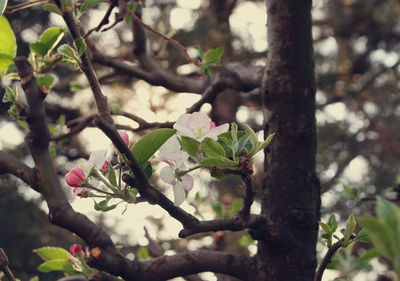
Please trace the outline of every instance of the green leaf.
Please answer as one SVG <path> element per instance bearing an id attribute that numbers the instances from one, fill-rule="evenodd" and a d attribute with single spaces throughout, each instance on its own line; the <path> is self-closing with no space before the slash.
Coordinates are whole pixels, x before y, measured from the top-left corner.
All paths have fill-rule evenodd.
<path id="1" fill-rule="evenodd" d="M 16 39 L 13 31 L 7 19 L 3 15 L 0 18 L 0 73 L 7 71 L 9 66 L 13 63 L 12 59 L 16 56 L 17 48 Z"/>
<path id="2" fill-rule="evenodd" d="M 131 199 L 131 203 L 135 204 L 134 203 L 136 202 L 136 198 L 138 193 L 137 189 L 133 188 L 130 188 L 128 191 L 129 195 Z"/>
<path id="3" fill-rule="evenodd" d="M 374 258 L 380 256 L 380 254 L 378 250 L 374 248 L 370 248 L 372 249 L 369 249 L 359 257 L 357 258 L 357 262 L 360 262 L 367 263 Z"/>
<path id="4" fill-rule="evenodd" d="M 332 230 L 330 226 L 322 222 L 319 222 L 320 225 L 325 232 L 325 233 L 330 234 L 332 233 Z"/>
<path id="5" fill-rule="evenodd" d="M 4 12 L 4 11 L 6 8 L 8 0 L 0 0 L 0 16 L 2 16 Z"/>
<path id="6" fill-rule="evenodd" d="M 201 144 L 201 146 L 205 154 L 210 157 L 214 157 L 225 156 L 225 151 L 221 144 L 208 137 L 206 137 Z"/>
<path id="7" fill-rule="evenodd" d="M 398 207 L 394 204 L 384 199 L 380 196 L 377 196 L 377 204 L 376 209 L 379 220 L 384 223 L 390 228 L 392 229 L 393 233 L 395 232 L 397 228 L 400 223 L 399 221 L 400 219 L 400 208 Z"/>
<path id="8" fill-rule="evenodd" d="M 47 246 L 49 247 L 44 247 L 37 249 L 36 249 L 32 251 L 36 253 L 45 261 L 57 259 L 55 260 L 68 260 L 70 257 L 70 253 L 64 249 L 63 248 L 55 247 L 51 247 Z"/>
<path id="9" fill-rule="evenodd" d="M 363 228 L 358 234 L 356 238 L 357 240 L 358 241 L 362 243 L 370 243 L 370 239 L 367 232 L 365 228 Z"/>
<path id="10" fill-rule="evenodd" d="M 183 150 L 185 150 L 190 156 L 197 157 L 197 154 L 199 150 L 199 144 L 196 140 L 189 137 L 183 136 L 180 139 Z"/>
<path id="11" fill-rule="evenodd" d="M 338 225 L 336 220 L 335 215 L 332 214 L 329 218 L 328 221 L 328 223 L 327 223 L 331 229 L 333 233 L 334 232 L 335 232 L 337 228 Z"/>
<path id="12" fill-rule="evenodd" d="M 232 209 L 229 214 L 229 217 L 231 217 L 235 215 L 241 208 L 243 205 L 243 199 L 241 198 L 239 198 L 235 200 L 232 205 Z"/>
<path id="13" fill-rule="evenodd" d="M 148 180 L 149 179 L 150 179 L 153 173 L 153 169 L 151 163 L 148 161 L 147 160 L 143 166 L 143 170 Z"/>
<path id="14" fill-rule="evenodd" d="M 116 174 L 114 169 L 111 164 L 110 166 L 109 164 L 109 172 L 108 177 L 109 181 L 113 186 L 117 186 Z"/>
<path id="15" fill-rule="evenodd" d="M 81 6 L 80 10 L 81 14 L 85 13 L 87 10 L 93 7 L 99 3 L 106 1 L 104 0 L 85 0 Z"/>
<path id="16" fill-rule="evenodd" d="M 6 87 L 2 102 L 5 103 L 9 102 L 14 104 L 15 103 L 17 98 L 16 94 L 10 87 Z"/>
<path id="17" fill-rule="evenodd" d="M 65 28 L 56 27 L 53 27 L 46 29 L 41 35 L 38 41 L 30 44 L 30 49 L 35 53 L 41 56 L 44 56 L 51 52 L 64 36 Z"/>
<path id="18" fill-rule="evenodd" d="M 211 176 L 219 180 L 224 180 L 228 178 L 229 177 L 225 174 L 217 173 L 211 173 Z"/>
<path id="19" fill-rule="evenodd" d="M 352 234 L 356 226 L 356 221 L 354 215 L 351 214 L 347 220 L 346 223 L 344 235 L 344 245 L 347 245 L 349 242 Z"/>
<path id="20" fill-rule="evenodd" d="M 259 145 L 258 146 L 254 154 L 255 154 L 264 149 L 272 140 L 275 135 L 275 133 L 274 133 L 270 135 L 269 135 L 266 140 Z"/>
<path id="21" fill-rule="evenodd" d="M 204 166 L 210 166 L 225 167 L 233 170 L 237 170 L 240 168 L 238 164 L 227 158 L 223 157 L 218 157 L 220 158 L 214 157 L 209 157 L 211 158 L 207 158 L 201 161 L 200 164 Z"/>
<path id="22" fill-rule="evenodd" d="M 80 62 L 80 58 L 78 58 L 75 51 L 72 47 L 67 44 L 62 44 L 57 50 L 57 52 L 63 55 L 63 57 L 67 63 L 75 64 Z"/>
<path id="23" fill-rule="evenodd" d="M 343 187 L 343 196 L 349 198 L 354 199 L 358 199 L 360 191 L 356 188 L 354 188 L 344 184 Z"/>
<path id="24" fill-rule="evenodd" d="M 70 262 L 66 260 L 62 260 L 55 259 L 44 262 L 38 268 L 39 271 L 43 272 L 60 271 L 64 271 L 67 275 L 71 275 L 75 273 L 76 272 L 73 268 L 73 264 Z"/>
<path id="25" fill-rule="evenodd" d="M 394 259 L 396 249 L 395 244 L 394 238 L 389 227 L 375 218 L 371 217 L 365 217 L 359 219 L 359 223 L 365 228 L 372 243 L 382 255 L 390 259 Z"/>
<path id="26" fill-rule="evenodd" d="M 117 204 L 112 205 L 108 206 L 107 203 L 108 205 L 108 200 L 103 200 L 98 203 L 95 201 L 94 200 L 95 205 L 95 207 L 94 205 L 95 210 L 105 212 L 109 211 L 115 208 L 116 208 Z"/>
<path id="27" fill-rule="evenodd" d="M 206 66 L 215 65 L 219 65 L 224 52 L 224 47 L 218 47 L 220 48 L 212 49 L 211 49 L 205 52 L 203 62 Z"/>
<path id="28" fill-rule="evenodd" d="M 212 74 L 210 69 L 207 65 L 204 69 L 204 73 L 207 77 L 211 77 Z"/>
<path id="29" fill-rule="evenodd" d="M 137 255 L 140 260 L 146 260 L 150 258 L 150 255 L 146 247 L 140 247 L 137 252 Z"/>
<path id="30" fill-rule="evenodd" d="M 75 91 L 76 90 L 80 90 L 86 88 L 83 85 L 77 82 L 70 82 L 69 85 L 71 89 L 71 90 Z"/>
<path id="31" fill-rule="evenodd" d="M 86 49 L 86 44 L 85 40 L 81 37 L 80 37 L 76 39 L 75 39 L 74 43 L 79 56 L 82 56 Z"/>
<path id="32" fill-rule="evenodd" d="M 163 129 L 158 129 L 151 132 L 147 134 L 142 138 L 132 147 L 131 151 L 134 156 L 141 166 L 143 165 L 170 137 L 176 133 L 176 129 L 161 128 Z"/>
<path id="33" fill-rule="evenodd" d="M 35 276 L 31 278 L 30 277 L 29 281 L 39 281 L 39 277 L 37 276 Z"/>
<path id="34" fill-rule="evenodd" d="M 50 12 L 56 13 L 56 14 L 60 15 L 62 14 L 58 7 L 54 4 L 45 4 L 42 6 L 43 10 Z"/>
<path id="35" fill-rule="evenodd" d="M 37 77 L 36 77 L 38 85 L 43 86 L 44 86 L 48 89 L 50 89 L 52 86 L 54 82 L 54 77 L 51 75 L 37 75 Z"/>
<path id="36" fill-rule="evenodd" d="M 252 128 L 246 124 L 243 124 L 244 127 L 246 127 L 246 133 L 250 136 L 250 140 L 252 147 L 252 148 L 249 154 L 249 157 L 253 157 L 251 156 L 255 155 L 258 145 L 258 138 L 256 134 Z"/>
<path id="37" fill-rule="evenodd" d="M 201 46 L 199 45 L 201 44 L 198 44 L 194 46 L 198 51 L 199 52 L 199 56 L 203 59 L 205 54 Z"/>
<path id="38" fill-rule="evenodd" d="M 231 123 L 231 132 L 232 140 L 235 141 L 237 140 L 238 134 L 238 125 L 235 123 Z"/>
<path id="39" fill-rule="evenodd" d="M 223 218 L 224 216 L 221 204 L 219 203 L 211 202 L 211 206 L 214 211 L 218 216 L 219 217 Z"/>

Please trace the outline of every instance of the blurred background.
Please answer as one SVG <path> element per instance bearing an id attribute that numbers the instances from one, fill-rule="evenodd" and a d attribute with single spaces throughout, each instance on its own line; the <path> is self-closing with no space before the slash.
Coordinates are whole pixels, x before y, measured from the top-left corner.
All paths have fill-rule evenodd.
<path id="1" fill-rule="evenodd" d="M 322 187 L 322 220 L 333 213 L 343 223 L 349 213 L 367 215 L 373 210 L 374 202 L 369 200 L 354 200 L 380 194 L 388 197 L 392 196 L 392 187 L 399 182 L 400 137 L 399 68 L 400 62 L 400 1 L 394 0 L 313 0 L 313 29 L 317 88 L 318 164 L 317 168 Z M 169 35 L 186 47 L 190 56 L 197 57 L 196 44 L 200 44 L 203 50 L 225 46 L 222 64 L 239 61 L 243 64 L 265 66 L 268 48 L 266 26 L 266 6 L 264 1 L 216 0 L 147 1 L 143 13 L 143 21 L 163 33 Z M 159 242 L 166 254 L 205 247 L 251 255 L 255 254 L 256 246 L 246 232 L 206 234 L 184 239 L 176 239 L 181 225 L 168 217 L 162 209 L 144 204 L 131 205 L 119 207 L 107 213 L 95 212 L 92 199 L 74 198 L 64 181 L 64 174 L 81 158 L 87 158 L 91 151 L 109 147 L 110 143 L 97 128 L 87 128 L 80 134 L 53 144 L 51 148 L 61 181 L 75 209 L 85 213 L 109 230 L 116 244 L 124 246 L 121 251 L 130 257 L 148 258 L 152 255 L 144 248 L 148 243 L 143 227 L 148 229 L 150 237 Z M 14 177 L 1 175 L 0 180 L 0 246 L 7 252 L 14 274 L 23 281 L 38 274 L 41 280 L 55 280 L 62 275 L 38 273 L 35 268 L 42 262 L 31 250 L 47 245 L 67 248 L 74 242 L 82 243 L 73 235 L 48 223 L 45 204 L 39 195 Z M 201 97 L 195 93 L 177 93 L 163 87 L 151 85 L 134 77 L 118 73 L 97 62 L 95 68 L 118 125 L 128 131 L 134 143 L 147 131 L 136 132 L 138 124 L 120 112 L 134 113 L 149 122 L 173 122 Z M 46 101 L 48 119 L 54 128 L 60 127 L 60 117 L 64 115 L 67 123 L 95 112 L 94 102 L 83 75 L 66 65 L 59 65 L 50 72 L 56 82 Z M 195 172 L 195 186 L 182 206 L 186 210 L 206 219 L 233 215 L 238 208 L 243 189 L 238 179 L 230 177 L 225 181 L 217 181 L 204 172 Z M 259 132 L 260 139 L 263 119 L 259 88 L 245 94 L 228 89 L 220 93 L 213 105 L 206 104 L 201 108 L 218 124 L 229 122 L 246 123 Z M 61 17 L 38 6 L 6 15 L 16 35 L 19 55 L 29 56 L 29 44 L 38 40 L 41 33 L 48 27 L 64 25 Z M 127 19 L 106 32 L 93 32 L 89 37 L 90 43 L 102 55 L 126 61 L 134 65 L 132 24 Z M 202 71 L 193 65 L 188 64 L 179 51 L 154 34 L 148 33 L 148 50 L 161 67 L 173 73 L 193 77 L 202 77 Z M 0 149 L 13 154 L 33 167 L 33 163 L 23 139 L 27 129 L 7 115 L 9 104 L 0 103 Z M 374 280 L 387 269 L 385 261 L 372 261 L 373 267 L 359 267 L 349 259 L 345 268 L 325 274 L 325 280 L 332 280 L 339 276 L 344 280 Z M 104 1 L 81 17 L 81 26 L 84 32 L 97 26 L 110 6 Z M 262 154 L 256 160 L 255 166 L 256 189 L 260 188 L 262 177 Z M 156 171 L 151 180 L 158 186 L 165 189 L 165 194 L 172 199 L 172 189 L 160 182 Z M 7 86 L 19 87 L 17 83 L 3 78 L 0 85 L 1 99 Z M 214 274 L 203 273 L 203 280 L 217 280 Z M 354 188 L 356 195 L 343 189 L 343 183 Z M 260 206 L 256 201 L 251 211 L 258 213 Z M 9 0 L 9 7 L 22 2 Z M 353 248 L 355 254 L 364 249 Z M 66 35 L 62 42 L 71 42 Z M 323 247 L 318 244 L 318 250 L 323 253 Z M 61 130 L 67 132 L 66 126 L 62 126 Z"/>

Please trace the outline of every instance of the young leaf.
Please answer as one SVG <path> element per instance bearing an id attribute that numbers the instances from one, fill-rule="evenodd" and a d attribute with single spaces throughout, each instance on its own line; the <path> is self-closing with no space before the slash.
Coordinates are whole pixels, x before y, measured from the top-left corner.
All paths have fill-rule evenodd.
<path id="1" fill-rule="evenodd" d="M 7 5 L 8 0 L 0 0 L 0 16 L 2 16 Z"/>
<path id="2" fill-rule="evenodd" d="M 109 211 L 115 208 L 116 208 L 117 204 L 112 205 L 108 206 L 107 203 L 108 205 L 108 200 L 103 200 L 98 203 L 95 201 L 94 200 L 95 205 L 95 207 L 94 205 L 95 210 L 105 212 Z"/>
<path id="3" fill-rule="evenodd" d="M 140 260 L 146 260 L 150 258 L 150 255 L 146 247 L 140 247 L 137 252 L 137 255 Z"/>
<path id="4" fill-rule="evenodd" d="M 175 134 L 176 130 L 172 129 L 162 128 L 163 129 L 158 129 L 151 132 L 147 134 L 136 143 L 131 149 L 131 151 L 136 159 L 142 166 L 171 136 Z"/>
<path id="5" fill-rule="evenodd" d="M 62 14 L 58 7 L 54 4 L 45 4 L 42 6 L 43 10 L 50 12 L 56 13 L 56 14 L 60 15 Z"/>
<path id="6" fill-rule="evenodd" d="M 365 228 L 372 243 L 381 254 L 389 259 L 393 259 L 396 254 L 396 250 L 394 238 L 389 227 L 378 220 L 378 219 L 371 217 L 358 218 L 360 224 Z"/>
<path id="7" fill-rule="evenodd" d="M 70 257 L 70 253 L 64 249 L 63 248 L 55 247 L 44 247 L 37 249 L 33 250 L 33 252 L 37 253 L 42 259 L 46 261 L 55 259 L 60 260 L 68 260 Z"/>
<path id="8" fill-rule="evenodd" d="M 232 209 L 229 214 L 229 217 L 231 217 L 235 215 L 241 208 L 243 204 L 243 199 L 241 198 L 239 198 L 235 200 L 232 205 Z"/>
<path id="9" fill-rule="evenodd" d="M 148 180 L 149 179 L 150 179 L 153 173 L 153 169 L 151 163 L 148 161 L 147 160 L 143 166 L 143 170 Z"/>
<path id="10" fill-rule="evenodd" d="M 60 260 L 54 259 L 45 262 L 41 264 L 38 268 L 39 271 L 43 272 L 60 271 L 64 271 L 67 275 L 71 275 L 77 272 L 73 269 L 73 264 L 70 262 L 66 260 Z"/>
<path id="11" fill-rule="evenodd" d="M 54 82 L 54 77 L 51 75 L 37 75 L 37 77 L 36 77 L 38 85 L 43 86 L 44 86 L 49 90 L 52 86 Z"/>
<path id="12" fill-rule="evenodd" d="M 332 230 L 330 226 L 322 222 L 319 222 L 320 225 L 325 232 L 325 233 L 330 234 L 332 233 Z"/>
<path id="13" fill-rule="evenodd" d="M 203 62 L 204 65 L 208 66 L 215 65 L 219 65 L 224 52 L 224 47 L 218 47 L 220 48 L 212 49 L 211 49 L 205 52 Z"/>
<path id="14" fill-rule="evenodd" d="M 250 137 L 250 143 L 251 141 L 252 148 L 249 154 L 249 157 L 251 157 L 255 154 L 258 147 L 258 138 L 256 134 L 252 128 L 246 124 L 243 124 L 244 127 L 246 127 L 246 132 Z"/>
<path id="15" fill-rule="evenodd" d="M 200 45 L 201 44 L 198 44 L 194 46 L 198 51 L 199 52 L 199 56 L 203 59 L 204 59 L 204 55 L 205 55 L 203 50 Z"/>
<path id="16" fill-rule="evenodd" d="M 85 40 L 81 37 L 80 37 L 76 39 L 75 39 L 74 43 L 79 56 L 82 56 L 86 49 L 86 44 Z"/>
<path id="17" fill-rule="evenodd" d="M 82 14 L 86 12 L 87 10 L 104 1 L 106 0 L 85 0 L 82 5 L 80 9 L 80 13 Z"/>
<path id="18" fill-rule="evenodd" d="M 231 133 L 232 139 L 233 141 L 237 141 L 238 133 L 238 127 L 236 123 L 232 123 L 231 126 Z"/>
<path id="19" fill-rule="evenodd" d="M 9 65 L 13 64 L 12 59 L 13 58 L 15 57 L 17 49 L 16 39 L 13 31 L 7 19 L 3 16 L 1 16 L 0 19 L 0 59 L 1 57 L 0 66 L 0 72 L 4 72 L 8 70 Z"/>
<path id="20" fill-rule="evenodd" d="M 111 164 L 110 166 L 109 164 L 109 173 L 108 178 L 110 182 L 113 186 L 117 186 L 116 174 L 114 169 Z"/>
<path id="21" fill-rule="evenodd" d="M 214 157 L 225 156 L 225 151 L 223 147 L 217 142 L 210 138 L 206 137 L 201 144 L 201 146 L 206 155 L 210 157 Z"/>
<path id="22" fill-rule="evenodd" d="M 189 137 L 183 136 L 182 136 L 180 140 L 183 148 L 190 156 L 197 157 L 197 154 L 199 150 L 199 144 L 196 140 Z"/>
<path id="23" fill-rule="evenodd" d="M 41 56 L 44 56 L 53 50 L 58 43 L 60 42 L 64 35 L 65 29 L 66 28 L 52 27 L 47 29 L 40 35 L 39 41 L 30 44 L 30 49 L 35 53 Z"/>
<path id="24" fill-rule="evenodd" d="M 344 245 L 347 245 L 349 242 L 352 234 L 356 226 L 356 221 L 354 217 L 355 216 L 351 214 L 346 222 L 345 230 L 344 235 Z"/>
<path id="25" fill-rule="evenodd" d="M 137 189 L 133 188 L 132 188 L 128 190 L 129 195 L 131 199 L 131 203 L 133 203 L 133 205 L 136 201 L 136 198 L 138 193 Z"/>
<path id="26" fill-rule="evenodd" d="M 333 233 L 334 232 L 335 232 L 337 228 L 338 225 L 336 220 L 335 215 L 332 214 L 329 218 L 328 221 L 328 223 L 327 223 L 331 229 Z"/>
<path id="27" fill-rule="evenodd" d="M 377 204 L 376 209 L 379 220 L 384 223 L 395 232 L 397 228 L 400 223 L 399 221 L 400 219 L 400 208 L 398 207 L 394 204 L 384 199 L 380 196 L 378 196 L 377 199 Z"/>
<path id="28" fill-rule="evenodd" d="M 76 53 L 74 49 L 70 46 L 67 44 L 62 44 L 57 50 L 57 52 L 63 55 L 63 60 L 64 58 L 65 62 L 73 64 L 80 63 L 80 58 L 78 58 Z"/>
<path id="29" fill-rule="evenodd" d="M 254 154 L 255 154 L 264 149 L 272 140 L 275 135 L 275 133 L 274 133 L 270 135 L 269 135 L 266 140 L 259 145 L 258 146 Z"/>
<path id="30" fill-rule="evenodd" d="M 210 157 L 212 158 L 207 158 L 201 161 L 200 164 L 204 166 L 210 166 L 225 167 L 233 170 L 237 170 L 240 168 L 238 164 L 227 158 L 223 157 Z"/>
<path id="31" fill-rule="evenodd" d="M 363 228 L 358 234 L 356 238 L 357 240 L 358 241 L 362 243 L 370 243 L 370 240 L 367 232 L 365 228 Z"/>

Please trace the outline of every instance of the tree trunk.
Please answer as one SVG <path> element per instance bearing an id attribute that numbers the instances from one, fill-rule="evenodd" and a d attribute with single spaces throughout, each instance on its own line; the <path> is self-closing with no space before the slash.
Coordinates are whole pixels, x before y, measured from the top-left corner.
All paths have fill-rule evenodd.
<path id="1" fill-rule="evenodd" d="M 265 153 L 265 178 L 263 183 L 262 206 L 262 213 L 271 219 L 269 228 L 262 235 L 259 245 L 258 255 L 262 262 L 258 280 L 281 281 L 302 281 L 313 280 L 316 264 L 316 247 L 320 211 L 319 182 L 316 176 L 315 167 L 316 143 L 314 67 L 313 59 L 311 10 L 312 0 L 267 0 L 268 52 L 268 63 L 263 88 L 265 127 L 265 134 L 277 133 Z"/>

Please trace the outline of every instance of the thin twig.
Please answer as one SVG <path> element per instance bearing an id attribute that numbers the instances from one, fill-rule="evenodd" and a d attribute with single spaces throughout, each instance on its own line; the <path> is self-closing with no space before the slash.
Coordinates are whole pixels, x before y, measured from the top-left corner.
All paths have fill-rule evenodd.
<path id="1" fill-rule="evenodd" d="M 48 3 L 51 1 L 49 0 L 36 0 L 38 1 L 27 2 L 11 6 L 9 6 L 5 9 L 5 13 L 9 13 L 10 14 L 15 12 L 21 10 L 31 7 L 36 6 L 42 4 Z"/>
<path id="2" fill-rule="evenodd" d="M 8 279 L 10 281 L 16 281 L 11 271 L 8 266 L 8 259 L 5 253 L 1 247 L 0 250 L 0 267 L 2 271 L 3 271 L 5 275 Z"/>
<path id="3" fill-rule="evenodd" d="M 187 61 L 187 62 L 192 63 L 198 66 L 200 65 L 200 61 L 196 59 L 192 59 L 188 54 L 186 48 L 183 46 L 177 41 L 160 32 L 148 25 L 144 23 L 141 19 L 136 16 L 134 12 L 133 12 L 129 9 L 127 9 L 128 14 L 131 16 L 133 21 L 142 26 L 153 33 L 161 37 L 166 40 L 172 45 L 179 50 L 180 50 L 183 55 Z"/>
<path id="4" fill-rule="evenodd" d="M 330 262 L 335 253 L 342 247 L 343 247 L 343 241 L 341 240 L 339 240 L 330 247 L 329 248 L 317 270 L 314 279 L 314 281 L 321 281 L 323 273 Z"/>
<path id="5" fill-rule="evenodd" d="M 111 4 L 108 9 L 102 20 L 100 22 L 97 27 L 91 29 L 82 37 L 86 39 L 90 34 L 94 31 L 98 32 L 103 26 L 109 23 L 109 18 L 113 9 L 116 7 L 116 1 L 112 1 Z"/>

